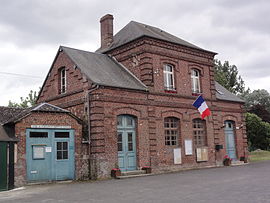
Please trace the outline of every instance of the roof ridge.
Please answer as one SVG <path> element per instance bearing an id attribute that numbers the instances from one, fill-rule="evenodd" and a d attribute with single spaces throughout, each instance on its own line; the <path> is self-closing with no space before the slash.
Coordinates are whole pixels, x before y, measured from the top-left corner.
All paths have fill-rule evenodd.
<path id="1" fill-rule="evenodd" d="M 31 110 L 31 111 L 35 111 L 36 110 L 45 104 L 45 102 L 40 104 L 39 104 L 32 109 Z"/>
<path id="2" fill-rule="evenodd" d="M 71 49 L 77 51 L 85 52 L 88 53 L 93 54 L 106 55 L 106 54 L 95 52 L 88 51 L 84 50 L 71 47 L 67 47 L 67 46 L 60 45 L 60 48 L 64 48 Z"/>

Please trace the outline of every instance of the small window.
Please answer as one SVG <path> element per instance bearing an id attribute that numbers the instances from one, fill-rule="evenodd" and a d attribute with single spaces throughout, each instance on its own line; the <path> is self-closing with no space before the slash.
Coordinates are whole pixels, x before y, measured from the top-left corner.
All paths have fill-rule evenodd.
<path id="1" fill-rule="evenodd" d="M 30 132 L 30 133 L 29 137 L 32 138 L 48 138 L 48 132 Z"/>
<path id="2" fill-rule="evenodd" d="M 164 67 L 164 71 L 163 69 L 164 75 L 164 86 L 165 90 L 175 90 L 174 77 L 174 68 L 173 66 L 169 64 L 165 64 Z"/>
<path id="3" fill-rule="evenodd" d="M 68 142 L 58 142 L 56 143 L 57 147 L 56 145 L 57 160 L 64 160 L 68 159 Z"/>
<path id="4" fill-rule="evenodd" d="M 176 146 L 178 145 L 179 133 L 179 119 L 172 117 L 168 117 L 164 119 L 164 123 L 165 137 L 165 145 L 172 146 Z"/>
<path id="5" fill-rule="evenodd" d="M 128 151 L 133 151 L 133 134 L 132 133 L 128 133 Z"/>
<path id="6" fill-rule="evenodd" d="M 121 151 L 119 152 L 123 151 L 122 143 L 123 143 L 122 137 L 122 133 L 118 133 L 117 143 L 118 145 L 118 151 Z"/>
<path id="7" fill-rule="evenodd" d="M 69 138 L 69 132 L 55 132 L 55 138 Z"/>
<path id="8" fill-rule="evenodd" d="M 207 146 L 206 132 L 205 125 L 205 121 L 204 121 L 200 119 L 194 119 L 193 122 L 193 130 L 194 144 L 196 148 L 198 147 L 202 147 Z"/>
<path id="9" fill-rule="evenodd" d="M 41 159 L 45 159 L 45 146 L 34 145 L 32 146 L 33 152 L 33 158 L 34 160 Z"/>
<path id="10" fill-rule="evenodd" d="M 60 93 L 62 94 L 66 93 L 66 86 L 67 88 L 66 81 L 66 69 L 65 68 L 61 68 L 60 71 Z"/>
<path id="11" fill-rule="evenodd" d="M 194 69 L 192 69 L 191 72 L 191 79 L 192 89 L 192 93 L 201 93 L 200 86 L 200 72 L 198 70 Z"/>

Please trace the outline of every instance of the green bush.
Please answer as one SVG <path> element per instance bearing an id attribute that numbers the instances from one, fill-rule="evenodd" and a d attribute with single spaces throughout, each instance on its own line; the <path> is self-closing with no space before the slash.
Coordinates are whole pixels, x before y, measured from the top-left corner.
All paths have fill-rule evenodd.
<path id="1" fill-rule="evenodd" d="M 247 136 L 249 144 L 249 150 L 251 150 L 252 151 L 257 149 L 268 150 L 270 149 L 270 124 L 266 122 L 262 121 L 262 119 L 256 115 L 251 113 L 246 113 L 246 126 Z"/>

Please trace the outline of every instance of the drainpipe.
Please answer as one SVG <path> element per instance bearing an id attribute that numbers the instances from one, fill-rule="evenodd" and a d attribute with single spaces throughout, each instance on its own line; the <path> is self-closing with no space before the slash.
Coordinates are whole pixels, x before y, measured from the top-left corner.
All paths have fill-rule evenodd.
<path id="1" fill-rule="evenodd" d="M 90 111 L 90 106 L 91 108 L 90 101 L 90 95 L 91 93 L 99 88 L 99 85 L 96 84 L 93 88 L 89 89 L 87 93 L 87 108 L 88 124 L 88 141 L 89 149 L 88 147 L 89 153 L 89 176 L 91 179 L 91 126 Z"/>

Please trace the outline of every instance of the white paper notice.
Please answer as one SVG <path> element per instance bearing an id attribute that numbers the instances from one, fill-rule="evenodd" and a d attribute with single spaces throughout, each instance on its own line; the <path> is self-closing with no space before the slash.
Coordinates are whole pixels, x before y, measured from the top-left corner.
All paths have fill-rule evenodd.
<path id="1" fill-rule="evenodd" d="M 175 148 L 174 151 L 174 164 L 181 164 L 181 148 Z"/>
<path id="2" fill-rule="evenodd" d="M 192 145 L 192 140 L 185 140 L 185 155 L 191 155 L 193 154 L 192 150 L 193 152 Z"/>
<path id="3" fill-rule="evenodd" d="M 45 151 L 49 153 L 52 152 L 52 147 L 47 147 L 46 146 Z"/>

